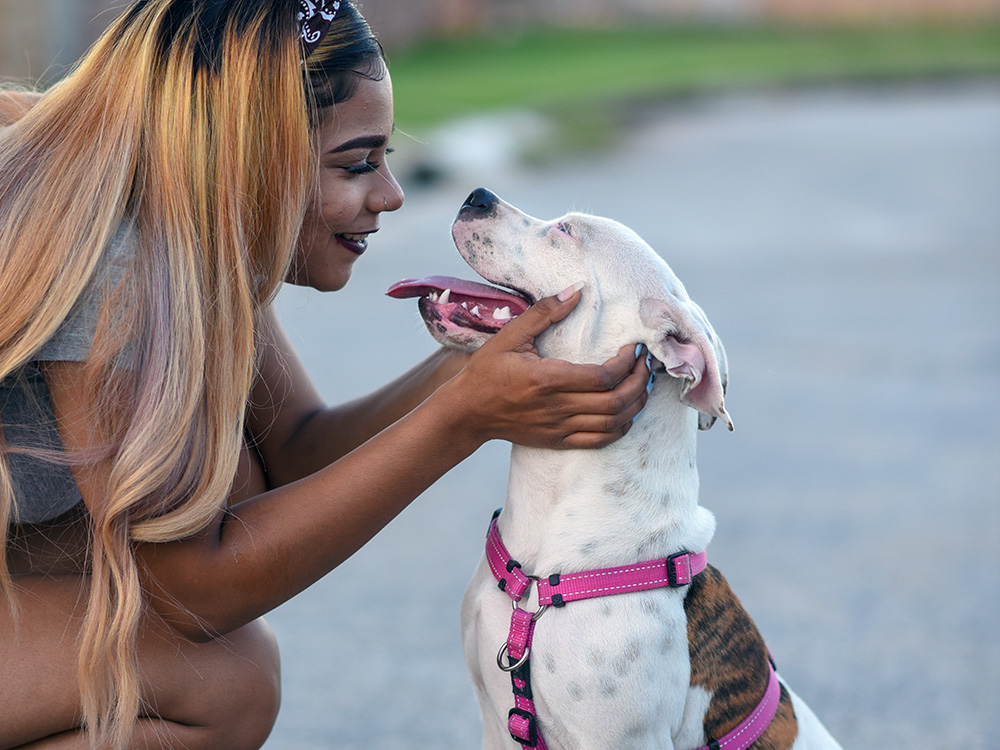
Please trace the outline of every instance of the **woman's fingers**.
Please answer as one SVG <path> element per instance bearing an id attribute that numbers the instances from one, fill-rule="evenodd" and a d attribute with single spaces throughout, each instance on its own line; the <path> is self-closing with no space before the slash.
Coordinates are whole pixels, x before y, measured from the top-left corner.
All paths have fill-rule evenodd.
<path id="1" fill-rule="evenodd" d="M 645 349 L 631 344 L 625 346 L 613 357 L 601 365 L 575 364 L 560 360 L 543 360 L 554 383 L 559 384 L 553 389 L 571 393 L 595 393 L 608 395 L 607 406 L 599 410 L 602 414 L 621 410 L 628 403 L 618 403 L 618 397 L 637 397 L 644 389 L 649 373 L 645 358 L 639 355 L 645 353 Z M 596 403 L 604 399 L 594 399 Z"/>
<path id="2" fill-rule="evenodd" d="M 575 448 L 589 448 L 602 447 L 613 442 L 628 432 L 635 418 L 645 406 L 648 395 L 649 371 L 644 357 L 635 358 L 636 347 L 631 344 L 604 365 L 608 377 L 616 377 L 623 363 L 630 368 L 611 390 L 591 392 L 574 392 L 562 394 L 566 401 L 559 406 L 567 416 L 560 426 L 562 435 L 556 447 Z"/>
<path id="3" fill-rule="evenodd" d="M 557 295 L 541 299 L 512 321 L 503 327 L 484 347 L 504 348 L 510 351 L 535 352 L 534 339 L 551 325 L 564 319 L 576 306 L 580 299 L 579 290 L 583 285 L 576 285 Z"/>
<path id="4" fill-rule="evenodd" d="M 543 428 L 544 436 L 539 445 L 556 448 L 583 448 L 602 447 L 625 435 L 637 414 L 644 408 L 648 395 L 649 371 L 644 357 L 635 358 L 636 346 L 631 344 L 604 365 L 578 365 L 556 360 L 540 360 L 551 368 L 546 375 L 547 389 L 539 390 L 539 398 L 543 405 L 537 417 L 539 427 Z M 512 440 L 524 444 L 533 444 L 528 434 Z M 525 418 L 525 425 L 532 421 Z"/>
<path id="5" fill-rule="evenodd" d="M 579 284 L 558 295 L 542 299 L 506 326 L 472 356 L 456 386 L 460 404 L 469 412 L 466 424 L 475 425 L 482 439 L 505 439 L 521 445 L 555 448 L 580 448 L 603 447 L 624 435 L 646 402 L 649 371 L 642 349 L 634 344 L 628 345 L 602 364 L 576 364 L 561 360 L 540 358 L 534 344 L 535 337 L 571 313 L 580 300 Z"/>

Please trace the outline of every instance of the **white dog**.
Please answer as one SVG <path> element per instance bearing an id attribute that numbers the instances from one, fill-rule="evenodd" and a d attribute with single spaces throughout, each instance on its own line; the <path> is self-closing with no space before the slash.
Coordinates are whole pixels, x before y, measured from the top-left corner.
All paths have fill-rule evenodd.
<path id="1" fill-rule="evenodd" d="M 611 220 L 575 213 L 547 223 L 528 216 L 481 188 L 470 196 L 453 225 L 453 236 L 461 256 L 484 278 L 518 293 L 443 277 L 401 282 L 388 291 L 394 297 L 418 296 L 427 327 L 442 343 L 473 349 L 532 302 L 584 280 L 582 300 L 570 315 L 535 341 L 541 355 L 581 363 L 603 363 L 627 343 L 646 344 L 660 373 L 643 412 L 624 438 L 598 451 L 554 451 L 513 446 L 506 506 L 490 528 L 486 552 L 465 595 L 461 616 L 463 646 L 482 711 L 485 749 L 545 747 L 557 750 L 744 748 L 779 750 L 831 749 L 840 747 L 808 707 L 774 675 L 764 641 L 719 572 L 700 555 L 714 535 L 714 516 L 698 504 L 699 481 L 695 461 L 696 432 L 719 419 L 733 429 L 724 405 L 727 358 L 708 320 L 664 261 L 631 230 Z"/>

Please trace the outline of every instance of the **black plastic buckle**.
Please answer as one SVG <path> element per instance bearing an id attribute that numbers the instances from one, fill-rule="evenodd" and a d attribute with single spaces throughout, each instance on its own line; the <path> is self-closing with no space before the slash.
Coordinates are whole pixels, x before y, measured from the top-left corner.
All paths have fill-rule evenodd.
<path id="1" fill-rule="evenodd" d="M 521 709 L 513 708 L 509 711 L 508 720 L 509 722 L 511 717 L 516 716 L 523 718 L 528 722 L 528 739 L 517 736 L 511 730 L 510 734 L 513 739 L 524 747 L 529 747 L 533 748 L 537 746 L 538 738 L 536 719 L 535 715 Z"/>
<path id="2" fill-rule="evenodd" d="M 524 698 L 531 701 L 533 697 L 531 686 L 530 669 L 530 660 L 526 660 L 519 666 L 514 668 L 510 673 L 512 685 L 512 691 L 515 696 Z M 521 683 L 520 687 L 518 682 Z"/>
<path id="3" fill-rule="evenodd" d="M 551 597 L 551 601 L 552 605 L 558 608 L 560 607 L 564 607 L 566 603 L 562 594 L 553 594 Z M 556 573 L 549 576 L 548 581 L 550 586 L 555 587 L 560 584 L 560 574 Z"/>
<path id="4" fill-rule="evenodd" d="M 511 559 L 507 561 L 506 566 L 507 573 L 512 573 L 515 568 L 520 569 L 522 566 L 517 560 Z M 497 585 L 500 591 L 506 592 L 506 588 L 508 584 L 508 580 L 504 577 L 498 579 Z"/>
<path id="5" fill-rule="evenodd" d="M 684 582 L 678 582 L 676 575 L 676 568 L 674 564 L 675 559 L 692 554 L 686 550 L 667 557 L 666 561 L 668 584 L 669 588 L 679 588 L 690 584 L 693 579 L 693 575 L 690 576 L 691 580 Z M 690 559 L 688 565 L 689 574 L 691 572 Z"/>

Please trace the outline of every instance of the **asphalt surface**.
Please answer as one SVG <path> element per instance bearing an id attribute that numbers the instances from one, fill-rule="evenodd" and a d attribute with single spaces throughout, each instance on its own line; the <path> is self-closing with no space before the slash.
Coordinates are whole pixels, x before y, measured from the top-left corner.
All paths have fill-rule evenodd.
<path id="1" fill-rule="evenodd" d="M 716 513 L 719 526 L 709 552 L 763 632 L 784 675 L 846 748 L 995 749 L 1000 735 L 1000 271 L 1000 81 L 885 89 L 761 92 L 693 100 L 646 112 L 609 152 L 520 170 L 496 154 L 467 158 L 467 170 L 432 188 L 410 189 L 406 207 L 385 221 L 346 290 L 332 295 L 289 289 L 281 299 L 284 320 L 325 397 L 342 401 L 382 384 L 434 349 L 411 303 L 381 297 L 396 279 L 435 273 L 470 275 L 449 241 L 449 223 L 467 194 L 480 184 L 535 216 L 554 217 L 574 208 L 613 217 L 635 228 L 667 259 L 726 343 L 730 366 L 729 406 L 737 432 L 714 429 L 700 437 L 701 503 Z M 480 552 L 490 512 L 503 503 L 508 447 L 492 443 L 443 478 L 353 559 L 269 617 L 283 648 L 284 708 L 266 750 L 448 748 L 479 747 L 479 716 L 459 649 L 458 602 Z M 451 144 L 433 140 L 424 148 L 447 154 Z"/>

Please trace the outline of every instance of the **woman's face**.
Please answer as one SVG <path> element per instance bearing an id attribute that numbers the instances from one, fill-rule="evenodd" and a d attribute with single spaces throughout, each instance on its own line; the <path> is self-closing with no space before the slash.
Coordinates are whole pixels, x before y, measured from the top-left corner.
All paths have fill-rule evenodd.
<path id="1" fill-rule="evenodd" d="M 389 140 L 393 130 L 393 105 L 391 81 L 387 73 L 379 82 L 358 75 L 357 90 L 351 98 L 322 112 L 322 123 L 315 136 L 319 159 L 319 178 L 306 212 L 295 255 L 287 279 L 290 283 L 313 287 L 321 291 L 340 290 L 349 280 L 354 262 L 366 251 L 370 234 L 378 231 L 380 213 L 399 209 L 403 201 L 403 192 L 386 164 Z"/>

